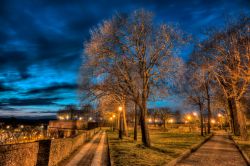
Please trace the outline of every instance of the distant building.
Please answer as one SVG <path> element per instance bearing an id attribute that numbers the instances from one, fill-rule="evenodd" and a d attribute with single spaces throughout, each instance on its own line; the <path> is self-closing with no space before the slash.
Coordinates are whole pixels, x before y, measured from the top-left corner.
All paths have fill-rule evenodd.
<path id="1" fill-rule="evenodd" d="M 72 105 L 68 105 L 70 106 L 66 106 L 65 109 L 61 110 L 59 110 L 57 114 L 57 119 L 59 120 L 54 120 L 49 122 L 48 131 L 50 137 L 59 138 L 65 137 L 69 137 L 76 134 L 78 130 L 82 130 L 87 128 L 87 123 L 94 120 L 92 116 L 91 118 L 91 113 L 94 112 L 91 106 L 90 105 L 86 105 L 81 108 L 83 109 L 78 109 L 74 106 Z"/>

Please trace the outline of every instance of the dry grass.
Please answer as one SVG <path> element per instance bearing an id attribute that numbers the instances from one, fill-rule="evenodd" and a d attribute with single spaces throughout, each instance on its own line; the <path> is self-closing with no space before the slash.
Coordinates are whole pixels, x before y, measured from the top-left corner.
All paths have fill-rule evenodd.
<path id="1" fill-rule="evenodd" d="M 174 159 L 184 152 L 184 151 L 188 149 L 193 145 L 198 143 L 205 139 L 205 137 L 201 137 L 198 133 L 185 133 L 169 132 L 159 129 L 150 129 L 150 135 L 152 144 L 152 148 L 147 148 L 142 145 L 140 140 L 142 140 L 139 133 L 138 143 L 133 141 L 133 135 L 126 137 L 122 140 L 118 140 L 118 134 L 115 132 L 108 132 L 110 149 L 111 157 L 114 162 L 114 165 L 130 166 L 141 165 L 148 166 L 159 165 L 163 165 Z"/>
<path id="2" fill-rule="evenodd" d="M 235 141 L 240 147 L 243 151 L 245 151 L 249 158 L 250 158 L 250 140 L 246 141 L 244 141 L 240 140 L 240 137 L 233 136 L 233 138 Z"/>

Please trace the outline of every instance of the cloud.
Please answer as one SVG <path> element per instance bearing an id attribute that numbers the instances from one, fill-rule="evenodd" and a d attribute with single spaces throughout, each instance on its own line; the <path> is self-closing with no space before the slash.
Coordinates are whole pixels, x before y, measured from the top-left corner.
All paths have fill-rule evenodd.
<path id="1" fill-rule="evenodd" d="M 59 83 L 61 84 L 55 84 L 47 87 L 32 89 L 25 93 L 26 95 L 37 94 L 41 94 L 54 93 L 59 90 L 76 90 L 77 88 L 77 84 L 63 83 Z"/>
<path id="2" fill-rule="evenodd" d="M 0 105 L 1 106 L 34 106 L 51 105 L 56 105 L 56 103 L 55 102 L 62 99 L 63 98 L 55 97 L 53 98 L 34 98 L 24 99 L 16 98 L 2 99 Z"/>
<path id="3" fill-rule="evenodd" d="M 0 100 L 0 106 L 7 108 L 7 106 L 29 106 L 36 105 L 38 109 L 41 106 L 56 105 L 58 109 L 58 104 L 63 105 L 70 103 L 77 103 L 76 85 L 79 68 L 81 64 L 81 57 L 83 50 L 83 42 L 90 37 L 89 29 L 101 23 L 105 19 L 110 19 L 115 12 L 130 12 L 136 9 L 143 8 L 154 12 L 159 22 L 164 21 L 179 22 L 184 30 L 199 35 L 199 30 L 208 25 L 218 25 L 222 20 L 221 15 L 225 12 L 231 12 L 238 13 L 242 9 L 249 10 L 248 6 L 250 2 L 247 0 L 229 1 L 193 0 L 188 1 L 184 0 L 160 0 L 156 1 L 148 0 L 127 0 L 119 1 L 115 0 L 94 2 L 91 0 L 45 0 L 41 1 L 17 0 L 2 0 L 0 7 L 0 79 L 0 89 L 1 93 Z M 56 84 L 53 82 L 62 82 Z M 38 94 L 41 98 L 37 98 Z M 52 96 L 49 99 L 48 95 Z"/>
<path id="4" fill-rule="evenodd" d="M 15 91 L 15 89 L 11 87 L 10 87 L 3 85 L 0 81 L 0 92 L 6 92 Z"/>

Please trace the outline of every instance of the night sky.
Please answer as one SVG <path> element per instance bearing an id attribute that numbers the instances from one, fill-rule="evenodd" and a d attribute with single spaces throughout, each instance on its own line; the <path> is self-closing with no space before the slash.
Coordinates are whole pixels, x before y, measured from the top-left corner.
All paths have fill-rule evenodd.
<path id="1" fill-rule="evenodd" d="M 122 1 L 118 0 L 108 1 L 101 0 L 97 1 L 91 0 L 21 0 L 1 0 L 0 3 L 0 117 L 14 116 L 19 117 L 42 117 L 54 115 L 54 112 L 68 104 L 79 104 L 77 89 L 77 84 L 83 49 L 83 42 L 89 38 L 89 30 L 105 19 L 107 19 L 117 12 L 130 12 L 134 10 L 142 8 L 154 12 L 157 20 L 165 22 L 177 22 L 183 30 L 199 38 L 202 38 L 202 30 L 208 26 L 214 25 L 221 26 L 225 14 L 237 15 L 243 12 L 249 12 L 250 4 L 249 0 L 190 0 L 134 0 Z M 155 102 L 152 106 L 170 106 L 174 107 L 176 102 L 174 99 L 170 101 Z M 191 49 L 180 54 L 186 59 Z"/>

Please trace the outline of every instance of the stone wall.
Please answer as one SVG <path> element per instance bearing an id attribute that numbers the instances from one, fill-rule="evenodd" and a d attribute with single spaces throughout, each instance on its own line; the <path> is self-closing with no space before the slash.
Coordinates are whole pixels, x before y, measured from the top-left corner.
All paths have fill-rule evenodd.
<path id="1" fill-rule="evenodd" d="M 51 141 L 50 154 L 49 162 L 49 166 L 53 166 L 57 164 L 65 158 L 67 157 L 75 150 L 85 142 L 91 138 L 95 133 L 99 131 L 99 129 L 94 129 L 85 132 L 73 138 L 55 139 Z"/>
<path id="2" fill-rule="evenodd" d="M 1 145 L 0 148 L 0 166 L 32 166 L 36 165 L 37 161 L 37 156 L 39 147 L 39 143 L 37 142 L 33 142 L 31 143 L 25 143 L 10 145 Z"/>
<path id="3" fill-rule="evenodd" d="M 0 148 L 0 166 L 36 166 L 40 165 L 44 166 L 47 165 L 52 166 L 56 165 L 65 158 L 69 156 L 71 153 L 88 140 L 96 133 L 100 130 L 99 127 L 98 129 L 94 129 L 87 131 L 85 131 L 77 136 L 72 138 L 68 138 L 48 140 L 33 142 L 29 143 L 25 143 L 6 145 L 1 145 Z"/>

